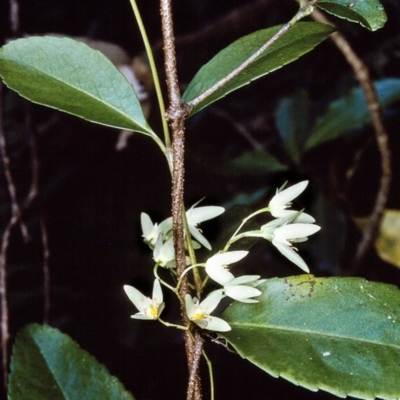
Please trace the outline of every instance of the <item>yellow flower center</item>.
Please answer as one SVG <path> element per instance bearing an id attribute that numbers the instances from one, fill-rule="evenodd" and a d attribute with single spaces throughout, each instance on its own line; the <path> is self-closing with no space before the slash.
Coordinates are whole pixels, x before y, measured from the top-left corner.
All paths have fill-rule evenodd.
<path id="1" fill-rule="evenodd" d="M 158 317 L 158 305 L 150 304 L 150 306 L 147 313 L 149 315 L 155 319 L 159 318 Z"/>
<path id="2" fill-rule="evenodd" d="M 200 312 L 198 312 L 194 314 L 191 319 L 193 321 L 200 320 L 204 318 L 205 316 L 205 314 Z"/>

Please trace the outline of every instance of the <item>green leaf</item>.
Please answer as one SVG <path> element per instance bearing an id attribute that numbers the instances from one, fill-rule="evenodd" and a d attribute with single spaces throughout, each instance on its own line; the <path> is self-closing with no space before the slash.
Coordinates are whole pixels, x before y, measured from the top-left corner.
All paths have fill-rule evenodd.
<path id="1" fill-rule="evenodd" d="M 22 96 L 34 102 L 64 111 L 90 121 L 122 129 L 137 131 L 145 134 L 154 135 L 144 116 L 138 99 L 132 86 L 106 56 L 82 43 L 68 38 L 46 37 L 31 37 L 12 41 L 0 49 L 0 75 L 7 86 L 16 91 Z"/>
<path id="2" fill-rule="evenodd" d="M 309 149 L 327 141 L 335 139 L 350 131 L 361 127 L 371 120 L 364 93 L 361 88 L 355 88 L 348 95 L 333 102 L 329 106 L 326 114 L 319 118 L 311 129 L 310 136 L 306 143 L 305 148 Z M 390 78 L 375 82 L 375 87 L 382 109 L 390 104 L 400 99 L 400 79 Z"/>
<path id="3" fill-rule="evenodd" d="M 253 63 L 246 69 L 191 110 L 191 116 L 200 110 L 231 92 L 249 83 L 254 80 L 286 65 L 308 52 L 325 39 L 333 32 L 333 28 L 326 25 L 309 22 L 299 22 L 272 45 Z M 183 101 L 187 103 L 193 100 L 220 81 L 237 68 L 278 32 L 281 26 L 275 26 L 243 37 L 236 41 L 220 52 L 210 61 L 201 68 L 190 83 L 183 95 Z"/>
<path id="4" fill-rule="evenodd" d="M 341 18 L 354 22 L 359 23 L 364 27 L 374 31 L 383 27 L 387 20 L 387 16 L 382 5 L 379 0 L 318 0 L 317 6 L 329 13 Z"/>
<path id="5" fill-rule="evenodd" d="M 222 317 L 231 325 L 232 331 L 220 335 L 227 339 L 241 356 L 275 377 L 281 376 L 295 384 L 300 385 L 314 391 L 321 389 L 341 397 L 352 396 L 364 399 L 372 399 L 379 397 L 385 399 L 398 399 L 400 395 L 400 291 L 394 286 L 371 282 L 358 278 L 316 278 L 310 274 L 282 279 L 276 278 L 269 280 L 258 287 L 263 293 L 258 304 L 246 304 L 235 302 L 225 311 Z"/>
<path id="6" fill-rule="evenodd" d="M 9 383 L 9 400 L 75 400 L 79 399 L 90 400 L 135 400 L 132 396 L 115 377 L 111 376 L 104 366 L 98 363 L 93 356 L 83 350 L 68 336 L 53 328 L 36 324 L 30 324 L 21 330 L 14 345 L 11 366 L 11 371 Z"/>
<path id="7" fill-rule="evenodd" d="M 267 173 L 280 172 L 288 169 L 288 167 L 280 162 L 268 152 L 261 150 L 253 150 L 251 151 L 246 151 L 241 155 L 229 162 L 228 166 L 230 175 L 238 176 L 251 175 L 251 176 L 264 175 Z"/>
<path id="8" fill-rule="evenodd" d="M 300 164 L 300 159 L 302 154 L 304 145 L 309 134 L 308 118 L 310 105 L 308 95 L 306 91 L 303 90 L 298 92 L 292 97 L 285 98 L 280 101 L 275 114 L 276 118 L 276 124 L 286 150 L 296 164 Z"/>

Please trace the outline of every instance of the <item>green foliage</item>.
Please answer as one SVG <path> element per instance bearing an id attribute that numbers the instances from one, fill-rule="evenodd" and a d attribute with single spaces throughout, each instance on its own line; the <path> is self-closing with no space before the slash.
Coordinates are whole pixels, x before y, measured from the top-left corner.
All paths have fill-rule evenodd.
<path id="1" fill-rule="evenodd" d="M 273 44 L 253 63 L 241 73 L 228 82 L 198 105 L 191 111 L 192 115 L 231 92 L 249 83 L 254 80 L 286 65 L 308 52 L 325 39 L 333 32 L 333 28 L 326 25 L 309 22 L 298 22 L 287 33 Z M 210 61 L 201 68 L 190 83 L 183 95 L 183 101 L 187 103 L 193 100 L 206 91 L 237 68 L 278 32 L 281 26 L 276 26 L 268 29 L 258 31 L 239 39 L 220 52 Z"/>
<path id="2" fill-rule="evenodd" d="M 240 355 L 275 377 L 280 376 L 292 382 L 314 391 L 321 389 L 342 397 L 349 395 L 365 399 L 379 398 L 392 399 L 400 397 L 400 381 L 398 376 L 400 360 L 400 293 L 397 287 L 383 284 L 370 282 L 357 278 L 316 278 L 310 274 L 282 279 L 276 278 L 269 280 L 259 287 L 263 292 L 259 303 L 249 305 L 236 302 L 224 312 L 223 317 L 232 327 L 232 331 L 222 334 Z"/>
<path id="3" fill-rule="evenodd" d="M 82 349 L 68 336 L 53 328 L 32 324 L 25 327 L 18 335 L 13 350 L 11 365 L 11 371 L 9 383 L 9 400 L 63 400 L 72 399 L 99 400 L 103 399 L 112 400 L 134 400 L 133 396 L 125 390 L 123 386 L 115 377 L 111 376 L 104 366 L 98 363 L 95 358 Z"/>
<path id="4" fill-rule="evenodd" d="M 335 139 L 344 134 L 350 131 L 358 128 L 371 121 L 371 116 L 367 106 L 364 93 L 361 88 L 351 90 L 350 94 L 333 102 L 329 105 L 327 113 L 317 120 L 311 130 L 310 135 L 305 145 L 305 149 L 309 149 L 329 140 Z M 381 107 L 383 108 L 400 99 L 400 79 L 391 78 L 376 82 L 375 86 Z"/>
<path id="5" fill-rule="evenodd" d="M 300 91 L 292 97 L 283 99 L 279 104 L 276 113 L 276 121 L 277 127 L 282 139 L 283 143 L 286 148 L 287 152 L 297 164 L 299 164 L 305 142 L 309 134 L 308 127 L 308 113 L 310 105 L 309 103 L 308 94 L 304 91 Z"/>
<path id="6" fill-rule="evenodd" d="M 353 22 L 359 23 L 366 28 L 374 31 L 383 27 L 387 20 L 387 16 L 381 3 L 377 0 L 319 0 L 317 3 L 318 7 L 338 17 L 346 19 Z"/>
<path id="7" fill-rule="evenodd" d="M 101 53 L 80 42 L 68 38 L 46 37 L 33 37 L 12 41 L 0 49 L 0 74 L 7 86 L 16 91 L 22 96 L 36 103 L 55 108 L 88 120 L 94 122 L 123 129 L 131 130 L 151 135 L 155 135 L 145 119 L 138 99 L 132 86 L 110 61 Z"/>
<path id="8" fill-rule="evenodd" d="M 247 175 L 255 175 L 262 174 L 285 171 L 287 167 L 266 151 L 256 149 L 256 150 L 247 151 L 238 157 L 229 162 L 229 174 L 234 176 Z"/>

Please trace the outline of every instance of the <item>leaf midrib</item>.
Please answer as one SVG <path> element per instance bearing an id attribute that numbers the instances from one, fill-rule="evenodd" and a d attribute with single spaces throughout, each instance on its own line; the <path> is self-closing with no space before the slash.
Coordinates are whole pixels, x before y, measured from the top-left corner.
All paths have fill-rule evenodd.
<path id="1" fill-rule="evenodd" d="M 96 101 L 97 103 L 105 106 L 109 109 L 115 112 L 119 115 L 122 116 L 130 122 L 133 123 L 142 129 L 144 134 L 151 136 L 148 127 L 144 127 L 144 126 L 133 119 L 127 114 L 121 112 L 121 110 L 116 108 L 112 106 L 108 102 L 100 101 L 99 98 L 94 96 L 88 92 L 69 83 L 68 84 L 53 75 L 49 73 L 45 73 L 36 67 L 32 65 L 25 62 L 21 62 L 20 60 L 16 61 L 16 59 L 8 56 L 4 58 L 21 67 L 30 69 L 31 70 L 40 77 L 49 78 L 65 87 L 74 89 L 88 97 Z M 56 107 L 52 108 L 60 109 Z M 120 126 L 115 128 L 121 128 Z M 140 107 L 139 100 L 138 102 Z M 111 126 L 116 126 L 112 125 L 108 125 Z M 17 92 L 20 93 L 20 91 Z"/>
<path id="2" fill-rule="evenodd" d="M 232 327 L 236 326 L 240 328 L 254 328 L 258 330 L 262 329 L 271 330 L 281 331 L 296 332 L 303 334 L 310 334 L 323 337 L 334 338 L 346 340 L 351 340 L 355 342 L 360 342 L 372 344 L 377 345 L 385 345 L 385 346 L 400 350 L 400 345 L 394 345 L 389 343 L 383 342 L 379 342 L 365 339 L 355 338 L 351 336 L 346 336 L 334 333 L 330 334 L 309 330 L 303 330 L 292 328 L 285 327 L 281 327 L 277 325 L 270 325 L 266 327 L 250 323 L 237 324 L 230 322 L 229 323 Z"/>

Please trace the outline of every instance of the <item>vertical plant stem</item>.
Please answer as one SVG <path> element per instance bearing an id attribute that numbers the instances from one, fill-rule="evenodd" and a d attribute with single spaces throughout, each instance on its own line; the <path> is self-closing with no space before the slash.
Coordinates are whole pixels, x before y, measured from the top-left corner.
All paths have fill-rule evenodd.
<path id="1" fill-rule="evenodd" d="M 29 208 L 35 199 L 39 199 L 39 205 L 38 209 L 39 215 L 39 222 L 41 234 L 43 266 L 43 288 L 44 296 L 43 319 L 43 324 L 48 324 L 49 320 L 50 306 L 50 275 L 49 264 L 50 252 L 48 242 L 48 238 L 46 226 L 43 215 L 43 211 L 41 206 L 41 202 L 39 188 L 39 171 L 40 167 L 35 138 L 32 128 L 31 111 L 31 104 L 25 101 L 25 129 L 28 139 L 28 143 L 30 148 L 32 168 L 32 180 L 28 194 L 23 204 L 23 210 Z"/>
<path id="2" fill-rule="evenodd" d="M 163 127 L 165 144 L 167 152 L 171 149 L 171 142 L 168 127 L 167 121 L 165 119 L 165 107 L 158 75 L 151 46 L 150 45 L 146 31 L 138 8 L 135 0 L 130 0 L 131 4 L 142 38 L 149 61 L 151 71 L 155 87 Z"/>
<path id="3" fill-rule="evenodd" d="M 178 279 L 186 267 L 186 257 L 184 243 L 184 228 L 183 221 L 184 205 L 183 201 L 184 185 L 184 155 L 185 133 L 185 118 L 188 113 L 187 108 L 182 105 L 177 74 L 171 0 L 161 0 L 160 7 L 164 48 L 165 64 L 165 68 L 169 102 L 169 106 L 167 114 L 172 132 L 173 141 L 172 145 L 173 151 L 172 200 L 173 233 L 176 264 Z M 187 394 L 187 400 L 200 400 L 202 396 L 201 393 L 201 387 L 200 376 L 197 367 L 194 372 L 192 367 L 196 357 L 196 346 L 192 339 L 190 332 L 185 332 L 184 335 L 188 366 L 190 372 L 190 376 Z M 179 289 L 180 296 L 183 300 L 188 292 L 187 276 L 185 276 Z M 181 304 L 181 311 L 183 326 L 188 324 L 185 307 Z"/>
<path id="4" fill-rule="evenodd" d="M 2 355 L 3 383 L 5 388 L 7 387 L 8 371 L 8 344 L 9 336 L 8 315 L 6 269 L 7 264 L 6 257 L 10 234 L 19 210 L 16 200 L 15 186 L 14 186 L 9 168 L 9 161 L 6 150 L 6 144 L 3 119 L 3 84 L 0 80 L 0 155 L 4 170 L 4 174 L 6 178 L 9 193 L 11 200 L 12 216 L 4 231 L 2 238 L 0 256 L 0 290 L 1 312 L 1 345 Z"/>

